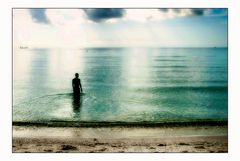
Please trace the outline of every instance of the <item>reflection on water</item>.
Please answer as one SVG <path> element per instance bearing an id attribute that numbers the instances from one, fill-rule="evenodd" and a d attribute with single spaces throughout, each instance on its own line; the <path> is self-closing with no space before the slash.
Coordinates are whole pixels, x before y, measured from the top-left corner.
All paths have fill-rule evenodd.
<path id="1" fill-rule="evenodd" d="M 133 49 L 129 48 L 96 48 L 87 50 L 59 49 L 38 49 L 18 50 L 14 51 L 13 92 L 13 117 L 14 121 L 45 121 L 49 120 L 74 121 L 173 121 L 196 120 L 208 119 L 227 120 L 227 48 L 204 48 L 200 49 L 196 48 L 174 48 L 170 49 L 148 48 Z M 82 95 L 79 102 L 74 102 L 70 93 L 72 90 L 71 81 L 77 71 L 78 72 L 86 95 Z"/>
<path id="2" fill-rule="evenodd" d="M 76 118 L 80 119 L 78 118 L 80 118 L 81 110 L 82 102 L 83 102 L 81 98 L 77 99 L 73 96 L 72 99 L 73 99 L 72 102 L 72 107 L 74 115 L 73 117 Z"/>

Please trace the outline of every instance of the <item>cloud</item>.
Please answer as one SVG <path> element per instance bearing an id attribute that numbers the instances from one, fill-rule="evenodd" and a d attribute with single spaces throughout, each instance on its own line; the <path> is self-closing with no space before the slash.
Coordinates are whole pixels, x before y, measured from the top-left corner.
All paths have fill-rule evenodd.
<path id="1" fill-rule="evenodd" d="M 185 9 L 171 8 L 173 9 L 169 8 L 169 9 L 164 8 L 160 8 L 159 11 L 165 14 L 171 14 L 173 17 L 178 16 L 218 16 L 227 15 L 227 9 L 217 8 L 197 8 Z"/>
<path id="2" fill-rule="evenodd" d="M 75 9 L 47 9 L 45 13 L 50 23 L 55 26 L 66 26 L 70 27 L 75 26 L 79 26 L 81 24 L 86 23 L 86 19 L 84 18 L 85 14 L 83 10 Z"/>
<path id="3" fill-rule="evenodd" d="M 122 18 L 125 14 L 125 10 L 123 9 L 116 9 L 106 8 L 104 9 L 84 9 L 85 14 L 87 15 L 88 19 L 94 22 L 102 22 L 106 21 L 110 19 L 118 18 Z"/>
<path id="4" fill-rule="evenodd" d="M 206 13 L 208 9 L 174 9 L 173 11 L 176 13 L 181 15 L 182 16 L 201 16 L 208 15 Z"/>
<path id="5" fill-rule="evenodd" d="M 191 12 L 192 15 L 199 16 L 204 15 L 205 11 L 205 9 L 192 9 Z"/>
<path id="6" fill-rule="evenodd" d="M 181 17 L 200 16 L 220 16 L 227 15 L 227 11 L 226 9 L 218 8 L 161 8 L 157 9 L 126 9 L 126 15 L 124 18 L 126 19 L 144 23 L 148 21 L 160 21 L 177 17 Z"/>
<path id="7" fill-rule="evenodd" d="M 138 22 L 140 22 L 144 23 L 148 21 L 157 21 L 162 20 L 167 18 L 167 16 L 163 15 L 165 14 L 158 11 L 160 10 L 156 9 L 126 9 L 126 14 L 125 18 L 126 20 L 130 20 Z M 166 10 L 163 11 L 167 12 Z"/>
<path id="8" fill-rule="evenodd" d="M 160 8 L 159 10 L 162 12 L 168 12 L 170 10 L 166 8 Z"/>
<path id="9" fill-rule="evenodd" d="M 30 13 L 33 20 L 34 21 L 38 23 L 48 24 L 50 23 L 46 15 L 46 9 L 30 9 Z"/>

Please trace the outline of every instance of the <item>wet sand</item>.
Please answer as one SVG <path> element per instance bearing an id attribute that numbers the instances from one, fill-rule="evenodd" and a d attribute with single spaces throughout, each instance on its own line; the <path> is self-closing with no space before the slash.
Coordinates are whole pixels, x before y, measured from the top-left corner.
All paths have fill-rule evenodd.
<path id="1" fill-rule="evenodd" d="M 228 152 L 228 147 L 227 126 L 204 126 L 174 127 L 93 127 L 54 127 L 17 126 L 13 126 L 13 152 L 35 152 L 40 153 L 44 152 L 51 153 L 67 153 L 71 152 L 78 153 L 80 152 L 85 153 L 90 153 L 95 152 L 99 153 L 118 152 L 148 152 L 152 153 L 165 152 L 194 152 L 207 153 L 211 152 L 215 153 L 224 153 Z"/>

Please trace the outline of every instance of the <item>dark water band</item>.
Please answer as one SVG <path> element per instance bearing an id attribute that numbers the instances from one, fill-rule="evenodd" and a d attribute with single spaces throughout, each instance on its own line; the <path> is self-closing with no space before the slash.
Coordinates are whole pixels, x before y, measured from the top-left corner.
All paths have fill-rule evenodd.
<path id="1" fill-rule="evenodd" d="M 17 122 L 15 121 L 11 124 L 14 126 L 29 126 L 48 127 L 177 127 L 196 126 L 226 126 L 228 125 L 228 121 L 207 121 L 203 120 L 205 121 L 201 121 L 181 122 L 87 122 L 67 121 L 57 121 L 37 122 Z"/>

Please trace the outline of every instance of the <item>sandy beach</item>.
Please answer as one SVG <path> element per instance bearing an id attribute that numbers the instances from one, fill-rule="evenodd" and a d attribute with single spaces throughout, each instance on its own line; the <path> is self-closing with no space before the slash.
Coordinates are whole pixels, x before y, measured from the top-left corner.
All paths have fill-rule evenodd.
<path id="1" fill-rule="evenodd" d="M 224 153 L 228 152 L 228 145 L 227 126 L 199 126 L 177 127 L 47 127 L 25 126 L 13 126 L 13 153 L 23 152 L 26 153 L 30 152 L 39 153 L 92 153 L 94 152 L 99 153 L 120 152 L 118 153 L 129 152 L 148 152 L 152 153 L 173 152 L 177 153 L 180 152 L 185 153 L 189 152 L 208 153 Z"/>

